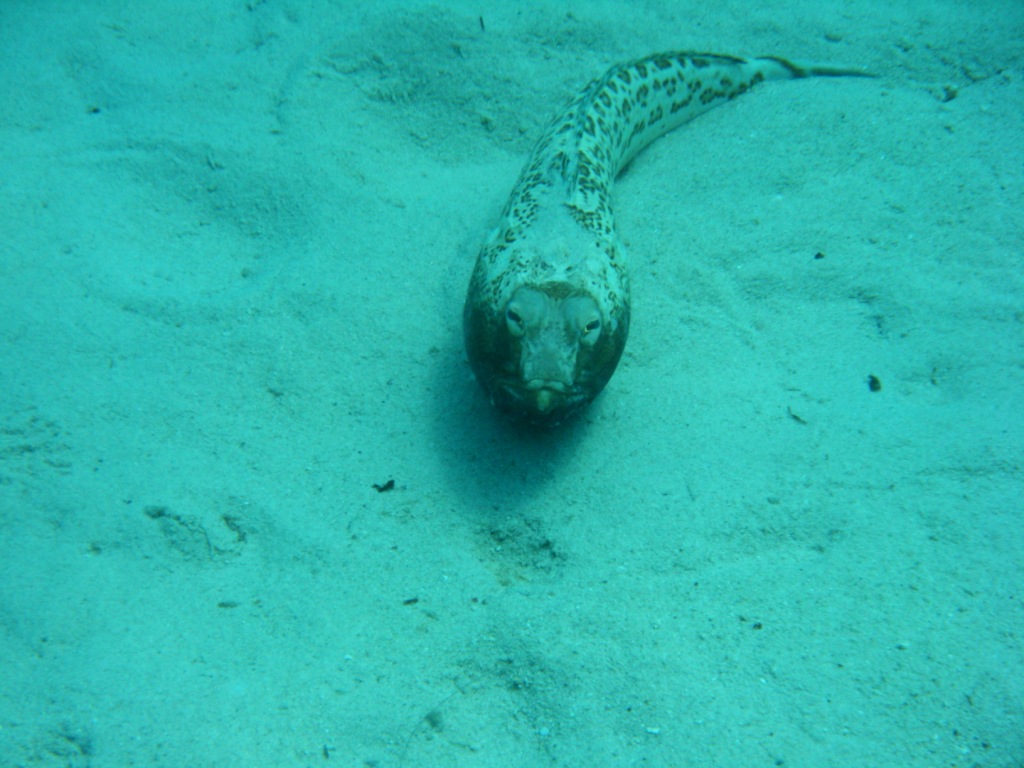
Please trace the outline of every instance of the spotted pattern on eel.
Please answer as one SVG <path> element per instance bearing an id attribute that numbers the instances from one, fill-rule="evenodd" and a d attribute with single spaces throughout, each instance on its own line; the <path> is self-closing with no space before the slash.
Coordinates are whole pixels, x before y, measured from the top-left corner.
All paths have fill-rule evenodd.
<path id="1" fill-rule="evenodd" d="M 499 224 L 482 246 L 472 275 L 464 309 L 464 333 L 468 358 L 476 377 L 497 407 L 530 424 L 557 424 L 595 398 L 611 377 L 624 350 L 630 322 L 630 294 L 624 246 L 617 236 L 611 202 L 611 189 L 618 172 L 649 143 L 702 113 L 745 92 L 761 81 L 819 76 L 867 76 L 863 72 L 832 67 L 799 65 L 778 57 L 745 58 L 707 53 L 671 52 L 614 66 L 578 93 L 537 142 L 505 206 Z"/>

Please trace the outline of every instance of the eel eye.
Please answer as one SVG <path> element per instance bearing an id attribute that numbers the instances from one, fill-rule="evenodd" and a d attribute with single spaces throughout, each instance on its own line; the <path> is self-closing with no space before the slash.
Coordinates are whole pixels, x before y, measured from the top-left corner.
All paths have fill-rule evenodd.
<path id="1" fill-rule="evenodd" d="M 520 338 L 525 334 L 525 323 L 522 314 L 515 309 L 510 307 L 506 311 L 506 324 L 509 332 L 513 337 Z"/>
<path id="2" fill-rule="evenodd" d="M 593 319 L 585 325 L 584 330 L 584 334 L 589 334 L 594 332 L 600 329 L 601 323 L 599 319 Z"/>

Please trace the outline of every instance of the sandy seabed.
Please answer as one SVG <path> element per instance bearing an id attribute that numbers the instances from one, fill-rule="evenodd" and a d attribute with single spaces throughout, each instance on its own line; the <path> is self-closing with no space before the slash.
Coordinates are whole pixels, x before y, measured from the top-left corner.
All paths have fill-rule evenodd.
<path id="1" fill-rule="evenodd" d="M 1024 747 L 1024 5 L 1006 0 L 569 3 L 472 4 L 308 2 L 6 2 L 0 3 L 0 542 L 0 765 L 63 768 L 233 766 L 739 766 L 1020 768 Z M 563 101 L 612 62 L 675 48 L 863 66 L 880 77 L 770 83 L 670 134 L 637 158 L 616 185 L 616 217 L 631 254 L 634 312 L 629 349 L 609 388 L 580 419 L 548 434 L 527 434 L 504 423 L 474 383 L 461 347 L 461 303 L 473 260 L 534 140 Z"/>

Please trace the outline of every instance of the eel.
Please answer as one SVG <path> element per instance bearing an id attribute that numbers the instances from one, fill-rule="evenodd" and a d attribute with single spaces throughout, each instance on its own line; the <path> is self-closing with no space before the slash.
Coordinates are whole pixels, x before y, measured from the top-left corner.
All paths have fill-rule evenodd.
<path id="1" fill-rule="evenodd" d="M 617 65 L 585 86 L 550 124 L 535 145 L 505 205 L 497 227 L 490 233 L 479 252 L 469 285 L 463 313 L 465 347 L 473 373 L 496 406 L 516 419 L 539 427 L 558 424 L 590 403 L 608 383 L 624 351 L 630 323 L 630 293 L 624 245 L 617 236 L 610 195 L 615 177 L 634 156 L 654 140 L 708 110 L 742 94 L 761 81 L 826 76 L 872 76 L 858 70 L 796 63 L 777 57 L 744 58 L 710 53 L 668 52 Z"/>

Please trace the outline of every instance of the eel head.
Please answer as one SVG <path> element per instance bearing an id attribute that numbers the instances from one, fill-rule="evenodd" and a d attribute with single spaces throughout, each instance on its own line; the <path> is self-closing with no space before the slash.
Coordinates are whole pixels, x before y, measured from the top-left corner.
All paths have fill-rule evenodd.
<path id="1" fill-rule="evenodd" d="M 517 419 L 533 425 L 548 426 L 559 423 L 595 398 L 614 372 L 625 345 L 629 310 L 617 317 L 606 316 L 594 296 L 566 282 L 553 282 L 519 285 L 503 305 L 491 308 L 469 300 L 465 309 L 465 342 L 470 363 L 479 381 L 497 406 Z"/>

